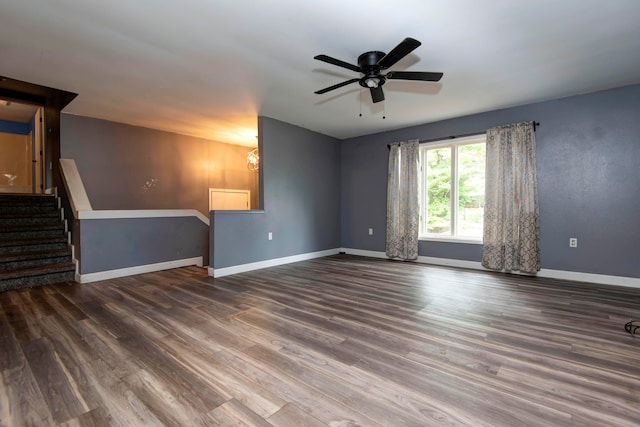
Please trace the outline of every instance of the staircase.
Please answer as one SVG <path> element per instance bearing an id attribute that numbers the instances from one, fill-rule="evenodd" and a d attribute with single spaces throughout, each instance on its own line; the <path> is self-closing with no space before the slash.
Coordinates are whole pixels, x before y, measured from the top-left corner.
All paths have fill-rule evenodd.
<path id="1" fill-rule="evenodd" d="M 0 292 L 7 290 L 38 286 L 74 280 L 75 266 L 72 260 L 71 248 L 68 242 L 67 232 L 56 197 L 47 195 L 25 195 L 9 194 L 0 196 Z"/>

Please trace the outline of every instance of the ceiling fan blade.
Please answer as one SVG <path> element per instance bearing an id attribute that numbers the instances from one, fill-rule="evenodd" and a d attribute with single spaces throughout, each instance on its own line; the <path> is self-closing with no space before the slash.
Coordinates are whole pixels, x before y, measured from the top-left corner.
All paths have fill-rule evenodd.
<path id="1" fill-rule="evenodd" d="M 337 84 L 314 92 L 316 94 L 322 94 L 347 85 L 356 82 L 360 80 L 358 78 L 354 78 Z"/>
<path id="2" fill-rule="evenodd" d="M 338 66 L 352 70 L 352 71 L 361 72 L 361 71 L 360 67 L 348 63 L 332 57 L 330 57 L 326 55 L 318 55 L 313 58 L 330 64 Z"/>
<path id="3" fill-rule="evenodd" d="M 397 71 L 395 72 L 389 72 L 384 76 L 388 79 L 413 80 L 423 81 L 438 82 L 442 77 L 444 73 L 438 72 L 415 72 Z"/>
<path id="4" fill-rule="evenodd" d="M 370 88 L 370 91 L 372 98 L 373 103 L 384 101 L 385 97 L 381 86 L 377 86 L 379 87 L 374 87 Z"/>
<path id="5" fill-rule="evenodd" d="M 377 64 L 383 69 L 387 69 L 396 63 L 415 49 L 421 45 L 421 42 L 412 38 L 406 38 L 391 51 L 379 60 Z"/>

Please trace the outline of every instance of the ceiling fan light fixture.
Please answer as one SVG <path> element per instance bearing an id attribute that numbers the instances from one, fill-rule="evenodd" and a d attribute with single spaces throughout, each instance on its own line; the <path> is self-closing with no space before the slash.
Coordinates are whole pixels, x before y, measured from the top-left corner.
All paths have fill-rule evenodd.
<path id="1" fill-rule="evenodd" d="M 379 82 L 380 82 L 378 78 L 367 78 L 365 81 L 366 86 L 370 88 L 376 88 L 379 86 Z"/>

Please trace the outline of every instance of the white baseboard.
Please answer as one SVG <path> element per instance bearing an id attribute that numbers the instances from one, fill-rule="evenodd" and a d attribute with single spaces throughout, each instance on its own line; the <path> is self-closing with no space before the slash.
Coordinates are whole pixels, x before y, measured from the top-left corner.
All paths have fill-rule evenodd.
<path id="1" fill-rule="evenodd" d="M 604 275 L 588 273 L 547 269 L 542 268 L 536 275 L 540 277 L 589 283 L 637 288 L 640 288 L 640 278 L 635 278 L 620 276 Z M 420 256 L 416 262 L 435 265 L 489 271 L 493 271 L 483 268 L 480 262 L 432 257 Z M 348 254 L 378 258 L 388 259 L 385 252 L 373 251 L 345 248 L 340 250 Z"/>
<path id="2" fill-rule="evenodd" d="M 483 267 L 480 262 L 464 260 L 451 259 L 432 257 L 423 256 L 419 256 L 417 262 L 422 263 L 436 265 L 453 267 L 471 269 L 489 271 Z"/>
<path id="3" fill-rule="evenodd" d="M 622 276 L 602 275 L 598 274 L 567 271 L 547 269 L 541 269 L 537 274 L 537 276 L 541 277 L 582 282 L 597 284 L 610 285 L 636 288 L 640 288 L 640 279 Z"/>
<path id="4" fill-rule="evenodd" d="M 75 278 L 76 282 L 82 283 L 86 283 L 117 278 L 152 272 L 176 268 L 195 265 L 202 267 L 203 265 L 203 256 L 158 263 L 111 270 L 82 274 L 76 273 Z"/>
<path id="5" fill-rule="evenodd" d="M 388 259 L 388 258 L 385 252 L 384 252 L 365 250 L 346 248 L 341 248 L 340 251 L 352 255 L 362 256 L 375 258 L 379 258 Z"/>
<path id="6" fill-rule="evenodd" d="M 338 254 L 341 250 L 338 248 L 327 250 L 290 256 L 239 265 L 215 269 L 210 267 L 208 269 L 209 276 L 214 277 L 221 277 L 246 272 L 296 262 L 317 258 Z"/>

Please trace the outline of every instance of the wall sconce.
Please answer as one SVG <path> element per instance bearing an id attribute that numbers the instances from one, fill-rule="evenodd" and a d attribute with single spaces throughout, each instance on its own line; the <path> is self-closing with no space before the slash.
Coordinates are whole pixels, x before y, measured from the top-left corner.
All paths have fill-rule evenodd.
<path id="1" fill-rule="evenodd" d="M 258 148 L 257 148 L 247 153 L 247 166 L 249 170 L 257 172 L 259 169 L 259 153 Z"/>

